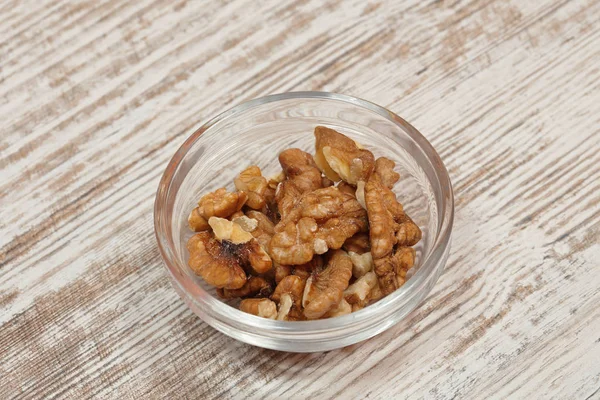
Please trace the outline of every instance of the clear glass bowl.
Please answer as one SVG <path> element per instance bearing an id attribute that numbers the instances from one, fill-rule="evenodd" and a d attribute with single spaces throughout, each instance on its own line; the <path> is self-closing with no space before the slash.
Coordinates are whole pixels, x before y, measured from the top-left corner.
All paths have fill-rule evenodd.
<path id="1" fill-rule="evenodd" d="M 431 145 L 415 128 L 393 113 L 370 102 L 349 96 L 324 92 L 295 92 L 269 96 L 249 101 L 226 111 L 202 126 L 185 141 L 170 161 L 160 182 L 155 202 L 155 229 L 158 245 L 174 287 L 193 312 L 214 328 L 234 338 L 250 344 L 272 349 L 297 352 L 325 351 L 353 344 L 371 337 L 396 324 L 417 306 L 430 291 L 443 270 L 449 252 L 453 213 L 453 194 L 447 170 Z M 234 176 L 247 166 L 256 163 L 267 177 L 280 171 L 276 155 L 286 148 L 297 147 L 314 154 L 313 130 L 316 125 L 325 125 L 344 133 L 374 152 L 375 156 L 385 156 L 395 161 L 402 179 L 395 186 L 395 191 L 407 212 L 422 229 L 424 236 L 416 247 L 417 259 L 410 278 L 405 285 L 383 299 L 355 313 L 330 319 L 297 322 L 275 321 L 250 315 L 219 299 L 212 288 L 207 285 L 187 267 L 188 254 L 185 245 L 192 233 L 187 226 L 188 214 L 202 194 L 224 186 L 232 190 Z"/>

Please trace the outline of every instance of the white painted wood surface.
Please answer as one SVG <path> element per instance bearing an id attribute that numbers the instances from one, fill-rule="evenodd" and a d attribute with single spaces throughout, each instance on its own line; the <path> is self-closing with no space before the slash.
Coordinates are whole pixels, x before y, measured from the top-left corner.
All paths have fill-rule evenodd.
<path id="1" fill-rule="evenodd" d="M 0 3 L 0 398 L 428 398 L 535 398 L 600 399 L 600 66 L 600 2 L 593 0 L 551 1 L 486 0 L 422 1 L 216 1 L 120 0 L 76 1 L 6 0 Z M 452 255 L 442 277 L 424 304 L 405 321 L 373 339 L 351 347 L 322 354 L 289 354 L 249 347 L 215 331 L 192 314 L 170 286 L 153 237 L 152 206 L 158 180 L 174 151 L 203 121 L 241 101 L 271 93 L 295 90 L 327 90 L 359 96 L 390 108 L 420 129 L 438 150 L 450 172 L 455 187 L 456 213 Z"/>

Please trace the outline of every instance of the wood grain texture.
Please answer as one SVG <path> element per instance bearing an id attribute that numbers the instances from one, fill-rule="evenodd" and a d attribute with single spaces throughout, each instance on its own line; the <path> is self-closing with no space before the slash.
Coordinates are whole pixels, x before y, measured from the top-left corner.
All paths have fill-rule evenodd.
<path id="1" fill-rule="evenodd" d="M 600 399 L 600 33 L 600 2 L 593 0 L 320 1 L 201 1 L 139 0 L 62 1 L 4 0 L 0 12 L 0 398 L 428 398 L 531 398 Z M 423 305 L 400 324 L 370 340 L 341 350 L 318 354 L 290 354 L 260 349 L 236 342 L 210 328 L 189 311 L 169 284 L 153 236 L 152 206 L 158 180 L 174 151 L 201 122 L 239 102 L 263 95 L 294 90 L 327 90 L 359 96 L 392 109 L 416 126 L 435 146 L 449 169 L 455 190 L 456 212 L 452 254 L 443 275 Z"/>

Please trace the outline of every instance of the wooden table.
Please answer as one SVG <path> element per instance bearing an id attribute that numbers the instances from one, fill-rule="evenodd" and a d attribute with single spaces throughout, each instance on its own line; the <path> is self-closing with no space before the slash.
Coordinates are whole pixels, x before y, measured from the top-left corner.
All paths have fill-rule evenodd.
<path id="1" fill-rule="evenodd" d="M 549 1 L 488 0 L 442 1 L 200 1 L 138 0 L 61 1 L 5 0 L 0 5 L 0 186 L 0 398 L 364 398 L 543 398 L 600 399 L 600 61 L 600 2 L 595 0 Z M 345 349 L 319 354 L 290 354 L 256 348 L 237 342 L 207 326 L 186 307 L 170 285 L 154 240 L 152 207 L 159 178 L 174 151 L 202 122 L 237 103 L 266 94 L 301 90 L 324 90 L 356 95 L 392 109 L 417 127 L 434 144 L 451 173 L 457 206 L 452 251 L 446 270 L 425 303 L 397 326 L 370 340 Z"/>

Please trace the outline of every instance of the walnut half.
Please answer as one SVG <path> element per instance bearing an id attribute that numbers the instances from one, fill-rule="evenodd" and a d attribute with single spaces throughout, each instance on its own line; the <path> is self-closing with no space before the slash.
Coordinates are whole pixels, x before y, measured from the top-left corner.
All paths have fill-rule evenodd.
<path id="1" fill-rule="evenodd" d="M 321 126 L 317 126 L 314 131 L 316 152 L 315 161 L 323 173 L 330 179 L 337 182 L 341 179 L 350 184 L 356 185 L 358 181 L 366 181 L 374 170 L 375 164 L 375 160 L 373 155 L 370 151 L 360 147 L 350 138 L 332 129 Z"/>
<path id="2" fill-rule="evenodd" d="M 339 304 L 343 297 L 343 292 L 348 286 L 352 273 L 352 263 L 348 255 L 343 250 L 337 250 L 333 252 L 325 269 L 321 271 L 315 271 L 308 279 L 304 291 L 302 302 L 304 309 L 304 314 L 307 319 L 318 319 L 324 315 Z"/>

